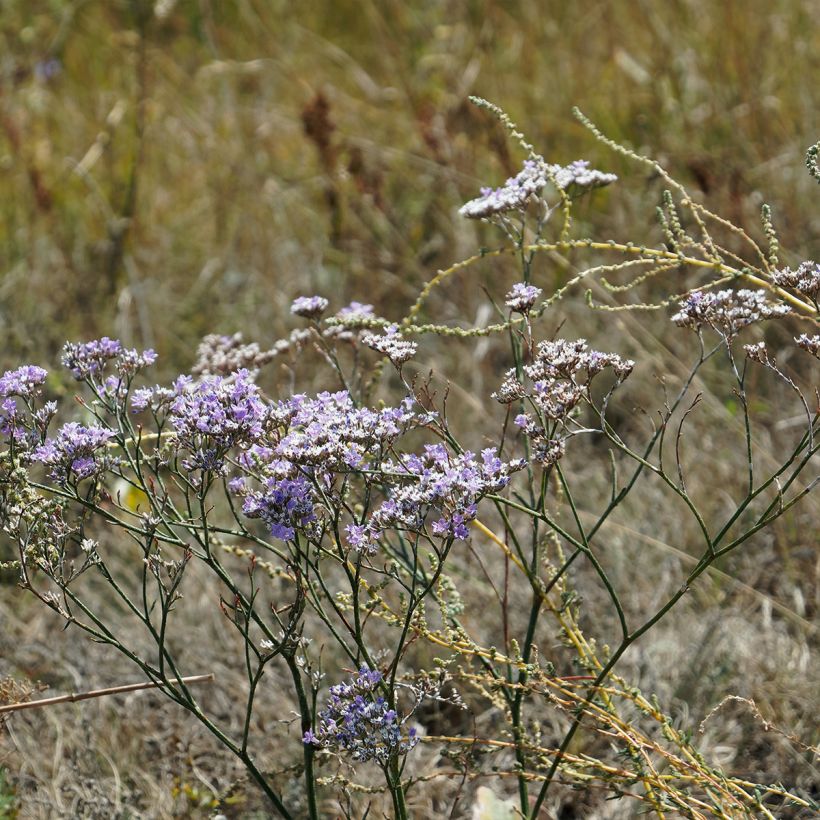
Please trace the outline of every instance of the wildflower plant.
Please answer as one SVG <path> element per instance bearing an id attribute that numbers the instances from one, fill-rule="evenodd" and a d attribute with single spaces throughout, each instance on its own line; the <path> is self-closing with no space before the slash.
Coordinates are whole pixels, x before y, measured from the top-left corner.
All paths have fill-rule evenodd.
<path id="1" fill-rule="evenodd" d="M 818 358 L 817 264 L 781 267 L 769 210 L 764 210 L 762 249 L 743 229 L 728 227 L 745 249 L 723 247 L 714 234 L 728 225 L 690 197 L 658 164 L 609 141 L 579 114 L 594 136 L 619 154 L 652 169 L 667 185 L 658 212 L 660 247 L 572 237 L 575 201 L 618 179 L 580 160 L 563 166 L 537 155 L 502 111 L 483 100 L 474 101 L 499 119 L 527 154 L 522 172 L 461 207 L 463 217 L 487 221 L 504 243 L 436 274 L 398 322 L 381 320 L 370 305 L 356 302 L 325 319 L 331 304 L 322 296 L 297 297 L 290 312 L 303 326 L 268 351 L 235 337 L 207 336 L 192 373 L 151 388 L 144 373 L 157 358 L 108 339 L 66 345 L 62 362 L 81 384 L 82 417 L 55 425 L 45 369 L 30 364 L 0 376 L 2 452 L 0 456 L 0 524 L 17 551 L 20 584 L 72 625 L 124 655 L 238 758 L 281 817 L 321 817 L 320 801 L 337 798 L 339 811 L 353 817 L 351 794 L 385 792 L 395 818 L 411 817 L 413 794 L 429 776 L 416 761 L 451 760 L 464 784 L 482 776 L 514 781 L 521 817 L 537 818 L 561 784 L 601 786 L 612 798 L 629 798 L 657 817 L 773 817 L 783 807 L 816 808 L 809 797 L 777 784 L 751 784 L 710 764 L 652 696 L 645 696 L 618 672 L 621 660 L 716 564 L 738 549 L 752 550 L 759 535 L 807 501 L 818 482 L 818 412 L 808 386 L 779 366 L 759 337 L 761 323 L 786 325 L 794 346 Z M 633 375 L 649 364 L 632 360 L 615 332 L 604 350 L 558 326 L 569 297 L 593 282 L 613 299 L 603 305 L 585 293 L 590 309 L 667 311 L 669 329 L 691 344 L 690 365 L 676 392 L 664 394 L 647 433 L 616 411 Z M 650 485 L 697 535 L 692 567 L 651 611 L 634 612 L 607 567 L 601 545 L 611 518 Z M 171 638 L 193 563 L 207 570 L 219 588 L 219 606 L 237 636 L 248 683 L 237 704 L 242 729 L 233 732 L 183 682 L 191 661 Z M 697 424 L 697 383 L 707 371 L 719 373 L 738 406 L 747 469 L 741 492 L 716 514 L 688 479 L 686 431 Z M 421 352 L 431 339 L 490 337 L 509 340 L 508 366 L 485 403 L 487 426 L 469 443 L 457 437 L 447 404 L 422 378 Z M 421 322 L 432 291 L 475 265 L 507 256 L 518 262 L 517 282 L 492 294 L 500 320 L 487 328 Z M 749 373 L 760 367 L 798 403 L 801 421 L 788 450 L 775 465 L 758 459 Z M 317 351 L 328 367 L 325 391 L 271 396 L 258 383 L 265 365 L 283 352 Z M 461 595 L 456 570 L 469 549 L 498 562 L 506 591 L 479 601 Z M 608 603 L 616 640 L 604 646 L 588 636 L 575 586 L 584 568 Z M 576 475 L 576 452 L 609 465 L 609 488 L 595 512 L 580 509 L 585 477 Z M 621 259 L 583 268 L 559 285 L 544 274 L 540 260 L 567 253 L 610 254 Z M 148 644 L 89 604 L 86 576 L 102 578 Z M 253 720 L 259 701 L 272 696 L 290 701 L 295 719 L 275 740 Z M 472 730 L 437 734 L 422 719 L 430 703 L 447 704 L 472 714 Z M 263 763 L 271 744 L 288 744 L 301 788 L 295 797 Z M 678 284 L 654 301 L 637 295 L 673 270 Z M 372 398 L 387 368 L 398 391 L 377 401 Z M 524 601 L 524 623 L 510 616 L 511 594 Z M 544 656 L 557 635 L 565 651 L 555 663 Z M 291 691 L 269 691 L 274 666 Z M 130 566 L 113 558 L 127 544 L 138 559 Z M 116 488 L 136 490 L 139 502 L 130 504 Z"/>

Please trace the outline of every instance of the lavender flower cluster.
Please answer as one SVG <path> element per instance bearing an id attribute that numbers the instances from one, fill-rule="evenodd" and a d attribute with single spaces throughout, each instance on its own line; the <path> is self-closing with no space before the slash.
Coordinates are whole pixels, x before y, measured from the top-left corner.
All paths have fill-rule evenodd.
<path id="1" fill-rule="evenodd" d="M 482 219 L 498 214 L 525 208 L 530 198 L 539 193 L 548 182 L 541 163 L 531 160 L 525 160 L 522 171 L 510 178 L 499 188 L 484 187 L 480 189 L 480 196 L 464 204 L 458 212 L 463 216 L 473 219 Z"/>
<path id="2" fill-rule="evenodd" d="M 157 354 L 152 350 L 139 351 L 124 348 L 120 341 L 102 337 L 101 339 L 83 343 L 66 343 L 63 349 L 62 362 L 71 372 L 77 380 L 94 380 L 102 374 L 107 364 L 113 361 L 117 372 L 121 378 L 131 377 L 140 370 L 156 362 Z"/>
<path id="3" fill-rule="evenodd" d="M 310 297 L 297 297 L 293 302 L 291 306 L 291 313 L 297 316 L 310 319 L 317 319 L 327 310 L 329 303 L 327 299 L 317 295 Z"/>
<path id="4" fill-rule="evenodd" d="M 318 497 L 340 499 L 347 476 L 355 470 L 368 482 L 380 480 L 382 461 L 400 436 L 414 427 L 429 422 L 429 414 L 414 413 L 412 400 L 408 398 L 397 407 L 389 407 L 378 410 L 356 406 L 347 391 L 325 392 L 312 397 L 299 394 L 269 407 L 269 431 L 239 455 L 238 462 L 244 473 L 230 482 L 231 491 L 244 497 L 243 510 L 247 516 L 264 520 L 274 537 L 287 541 L 317 520 Z M 255 490 L 249 481 L 253 476 L 262 486 Z"/>
<path id="5" fill-rule="evenodd" d="M 114 431 L 97 426 L 86 427 L 78 423 L 71 422 L 62 426 L 54 438 L 47 439 L 44 444 L 34 450 L 33 458 L 49 467 L 49 476 L 63 486 L 72 479 L 80 480 L 101 474 L 112 467 L 115 460 L 100 452 L 114 435 Z"/>
<path id="6" fill-rule="evenodd" d="M 183 462 L 184 469 L 218 473 L 223 470 L 225 457 L 229 450 L 238 446 L 249 446 L 261 437 L 269 411 L 248 372 L 240 369 L 233 378 L 208 377 L 195 384 L 191 379 L 179 379 L 176 384 L 177 394 L 170 407 L 169 419 L 175 431 L 175 439 L 178 446 L 190 452 L 191 456 Z"/>
<path id="7" fill-rule="evenodd" d="M 790 308 L 782 303 L 774 303 L 769 300 L 765 291 L 755 291 L 744 289 L 736 291 L 729 290 L 715 291 L 695 290 L 679 303 L 679 312 L 672 316 L 672 321 L 680 327 L 686 327 L 696 331 L 706 324 L 728 338 L 732 338 L 742 329 L 756 322 L 790 314 Z"/>
<path id="8" fill-rule="evenodd" d="M 407 753 L 419 742 L 414 727 L 405 730 L 397 712 L 388 705 L 384 698 L 376 694 L 377 690 L 383 679 L 381 672 L 362 665 L 357 676 L 348 683 L 342 683 L 332 687 L 326 707 L 319 714 L 319 724 L 316 729 L 307 731 L 302 739 L 304 743 L 332 751 L 350 754 L 354 760 L 363 762 L 373 760 L 385 766 L 390 760 Z"/>
<path id="9" fill-rule="evenodd" d="M 531 285 L 523 283 L 516 283 L 510 291 L 505 295 L 505 304 L 511 311 L 527 315 L 533 306 L 542 293 L 541 289 Z"/>
<path id="10" fill-rule="evenodd" d="M 557 186 L 563 190 L 567 190 L 574 186 L 580 189 L 590 189 L 605 186 L 617 181 L 618 177 L 614 174 L 599 171 L 589 167 L 590 163 L 585 160 L 576 160 L 567 166 L 553 165 L 548 166 Z"/>
<path id="11" fill-rule="evenodd" d="M 266 481 L 264 491 L 247 491 L 243 505 L 243 513 L 249 518 L 262 520 L 268 527 L 273 537 L 285 541 L 293 540 L 297 528 L 303 530 L 316 519 L 312 489 L 310 483 L 303 477 L 279 479 L 270 476 Z M 240 489 L 235 483 L 233 488 Z"/>
<path id="12" fill-rule="evenodd" d="M 566 191 L 573 187 L 582 191 L 611 184 L 617 180 L 617 176 L 590 168 L 587 160 L 577 160 L 566 166 L 555 164 L 547 164 L 540 156 L 537 160 L 529 159 L 525 161 L 521 172 L 510 178 L 499 188 L 484 187 L 480 189 L 480 196 L 464 204 L 459 211 L 462 216 L 473 219 L 484 219 L 507 212 L 524 210 L 531 198 L 536 197 L 551 180 L 559 188 Z"/>
<path id="13" fill-rule="evenodd" d="M 432 512 L 439 517 L 431 525 L 432 533 L 438 537 L 464 540 L 469 536 L 468 524 L 477 516 L 477 504 L 486 495 L 500 491 L 509 483 L 512 473 L 525 465 L 524 459 L 504 463 L 493 448 L 482 450 L 480 462 L 474 453 L 467 451 L 459 455 L 453 455 L 441 444 L 425 445 L 423 456 L 412 454 L 404 457 L 393 469 L 394 482 L 388 497 L 366 523 L 352 524 L 347 527 L 348 542 L 357 550 L 369 553 L 375 552 L 379 538 L 387 529 L 396 529 L 418 533 L 424 531 L 427 519 Z"/>
<path id="14" fill-rule="evenodd" d="M 48 371 L 36 366 L 26 365 L 13 370 L 5 372 L 0 379 L 0 398 L 4 399 L 15 396 L 25 399 L 31 399 L 45 381 Z"/>
<path id="15" fill-rule="evenodd" d="M 779 286 L 792 288 L 814 300 L 820 295 L 820 264 L 813 261 L 804 261 L 794 270 L 787 268 L 775 272 L 772 276 L 774 282 Z"/>
<path id="16" fill-rule="evenodd" d="M 314 397 L 298 394 L 276 404 L 271 409 L 272 420 L 277 428 L 271 439 L 272 450 L 270 455 L 297 467 L 333 472 L 344 472 L 365 467 L 368 461 L 375 469 L 399 436 L 413 427 L 427 423 L 430 419 L 428 414 L 414 412 L 414 400 L 409 397 L 396 407 L 388 407 L 378 410 L 357 406 L 346 390 L 333 393 L 323 391 Z"/>
<path id="17" fill-rule="evenodd" d="M 565 427 L 573 411 L 581 400 L 588 395 L 589 385 L 598 374 L 608 368 L 613 371 L 619 384 L 628 377 L 635 365 L 634 361 L 624 359 L 616 354 L 590 350 L 584 338 L 574 341 L 560 340 L 539 342 L 533 362 L 523 367 L 523 379 L 514 368 L 508 372 L 503 383 L 493 397 L 504 405 L 527 399 L 536 415 L 521 412 L 514 421 L 532 441 L 534 458 L 546 467 L 554 464 L 565 454 L 565 437 L 556 437 L 558 427 Z"/>

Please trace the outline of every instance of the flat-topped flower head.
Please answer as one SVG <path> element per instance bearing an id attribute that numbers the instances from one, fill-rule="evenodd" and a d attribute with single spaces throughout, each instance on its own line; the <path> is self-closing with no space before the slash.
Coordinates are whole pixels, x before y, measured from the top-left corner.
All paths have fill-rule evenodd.
<path id="1" fill-rule="evenodd" d="M 296 298 L 292 303 L 291 308 L 291 313 L 297 316 L 310 319 L 314 319 L 318 318 L 326 311 L 329 304 L 328 300 L 323 297 L 317 295 L 310 297 L 301 296 Z"/>
<path id="2" fill-rule="evenodd" d="M 26 399 L 30 399 L 39 391 L 39 387 L 43 384 L 47 376 L 47 370 L 31 365 L 25 365 L 14 370 L 6 371 L 0 378 L 0 398 L 5 398 L 16 396 Z"/>
<path id="3" fill-rule="evenodd" d="M 413 400 L 409 397 L 396 407 L 387 407 L 376 410 L 366 407 L 357 407 L 346 390 L 333 393 L 323 392 L 313 397 L 297 395 L 286 401 L 280 402 L 272 408 L 272 420 L 282 428 L 281 438 L 275 444 L 272 454 L 293 464 L 326 472 L 345 472 L 362 467 L 367 461 L 380 458 L 400 435 L 426 420 L 426 414 L 415 414 Z"/>
<path id="4" fill-rule="evenodd" d="M 755 291 L 744 289 L 736 291 L 729 290 L 715 291 L 695 290 L 679 303 L 679 312 L 672 316 L 672 321 L 679 326 L 698 331 L 703 325 L 708 325 L 718 332 L 730 338 L 747 326 L 759 321 L 770 319 L 790 313 L 790 309 L 786 304 L 770 302 L 766 292 L 761 290 Z"/>
<path id="5" fill-rule="evenodd" d="M 542 293 L 541 289 L 523 282 L 515 284 L 511 290 L 505 295 L 505 304 L 514 312 L 525 314 L 529 312 Z"/>
<path id="6" fill-rule="evenodd" d="M 815 301 L 820 295 L 820 264 L 813 261 L 804 261 L 794 270 L 787 268 L 773 273 L 772 279 L 779 287 L 790 287 Z"/>
<path id="7" fill-rule="evenodd" d="M 439 537 L 466 540 L 469 534 L 468 524 L 476 517 L 478 504 L 486 495 L 500 491 L 509 483 L 512 473 L 524 467 L 522 459 L 504 463 L 493 448 L 483 450 L 479 458 L 470 451 L 453 455 L 441 444 L 425 446 L 423 454 L 405 456 L 395 469 L 394 485 L 389 490 L 388 498 L 374 513 L 364 529 L 356 525 L 348 531 L 349 542 L 357 549 L 372 553 L 383 530 L 393 529 L 422 533 L 429 517 L 436 516 L 430 527 L 431 533 Z"/>
<path id="8" fill-rule="evenodd" d="M 471 219 L 483 219 L 511 211 L 525 209 L 530 199 L 541 191 L 547 183 L 543 161 L 526 160 L 521 171 L 516 176 L 509 178 L 500 188 L 482 187 L 480 196 L 465 203 L 458 211 L 461 215 Z"/>
<path id="9" fill-rule="evenodd" d="M 585 160 L 577 160 L 566 166 L 558 164 L 548 164 L 540 157 L 524 161 L 522 170 L 515 176 L 510 178 L 500 188 L 482 187 L 480 196 L 465 203 L 459 210 L 460 215 L 473 219 L 485 219 L 512 211 L 524 211 L 532 198 L 537 197 L 550 180 L 560 189 L 566 191 L 578 190 L 580 192 L 607 185 L 618 180 L 616 175 L 599 171 L 590 167 L 590 163 Z"/>
<path id="10" fill-rule="evenodd" d="M 566 166 L 556 165 L 548 165 L 557 186 L 563 190 L 568 190 L 574 187 L 580 189 L 590 189 L 605 186 L 617 181 L 618 177 L 614 174 L 602 172 L 589 167 L 590 163 L 585 160 L 577 160 Z"/>
<path id="11" fill-rule="evenodd" d="M 55 437 L 49 439 L 34 451 L 33 458 L 49 467 L 49 477 L 64 485 L 72 478 L 80 480 L 102 473 L 112 465 L 112 460 L 99 452 L 114 435 L 114 431 L 96 426 L 86 427 L 78 423 L 67 423 L 60 429 Z"/>
<path id="12" fill-rule="evenodd" d="M 363 665 L 357 676 L 348 683 L 344 683 L 331 687 L 326 707 L 318 713 L 319 720 L 316 728 L 305 733 L 302 742 L 332 751 L 348 754 L 355 760 L 362 762 L 374 760 L 383 765 L 395 758 L 407 754 L 419 741 L 413 728 L 405 729 L 405 722 L 378 692 L 378 688 L 382 681 L 382 673 Z"/>
<path id="13" fill-rule="evenodd" d="M 572 340 L 544 340 L 538 343 L 534 360 L 523 368 L 523 380 L 514 369 L 510 370 L 498 391 L 492 394 L 498 402 L 508 404 L 528 396 L 550 418 L 557 419 L 564 418 L 580 400 L 592 379 L 607 368 L 611 369 L 620 384 L 633 370 L 635 362 L 614 354 L 589 349 L 585 339 Z"/>
<path id="14" fill-rule="evenodd" d="M 383 335 L 369 333 L 362 335 L 362 343 L 388 357 L 395 367 L 399 367 L 415 355 L 417 348 L 417 344 L 402 337 L 399 331 L 398 325 L 393 324 L 385 328 Z"/>

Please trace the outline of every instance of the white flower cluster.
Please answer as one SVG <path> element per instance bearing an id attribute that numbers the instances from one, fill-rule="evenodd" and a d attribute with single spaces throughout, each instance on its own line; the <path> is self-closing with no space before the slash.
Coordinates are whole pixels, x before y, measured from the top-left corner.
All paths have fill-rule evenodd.
<path id="1" fill-rule="evenodd" d="M 807 334 L 802 334 L 794 340 L 799 347 L 820 359 L 820 335 L 815 335 L 811 336 Z"/>
<path id="2" fill-rule="evenodd" d="M 805 261 L 794 270 L 787 268 L 775 272 L 772 276 L 774 283 L 781 287 L 790 287 L 815 300 L 820 294 L 820 264 L 813 261 Z"/>
<path id="3" fill-rule="evenodd" d="M 698 290 L 691 292 L 679 305 L 680 311 L 672 316 L 672 321 L 679 326 L 697 330 L 705 324 L 728 337 L 736 335 L 741 329 L 755 322 L 785 315 L 791 311 L 786 304 L 769 302 L 765 291 L 755 291 L 743 289 L 737 291 L 725 290 L 713 292 Z"/>
<path id="4" fill-rule="evenodd" d="M 543 159 L 526 160 L 521 172 L 510 178 L 500 188 L 482 187 L 480 196 L 464 204 L 458 212 L 463 216 L 473 219 L 482 219 L 515 210 L 521 211 L 526 207 L 531 197 L 536 196 L 552 179 L 559 189 L 567 190 L 573 187 L 586 190 L 607 185 L 617 180 L 617 176 L 590 168 L 587 160 L 577 160 L 566 166 L 545 163 Z"/>
<path id="5" fill-rule="evenodd" d="M 383 335 L 369 333 L 362 335 L 362 343 L 388 357 L 395 366 L 399 367 L 415 355 L 417 348 L 417 343 L 402 338 L 397 325 L 393 324 L 387 327 Z"/>
<path id="6" fill-rule="evenodd" d="M 566 166 L 550 165 L 549 168 L 559 188 L 566 190 L 574 185 L 578 187 L 587 189 L 605 186 L 618 180 L 615 174 L 602 172 L 589 167 L 590 163 L 585 160 L 577 160 Z"/>

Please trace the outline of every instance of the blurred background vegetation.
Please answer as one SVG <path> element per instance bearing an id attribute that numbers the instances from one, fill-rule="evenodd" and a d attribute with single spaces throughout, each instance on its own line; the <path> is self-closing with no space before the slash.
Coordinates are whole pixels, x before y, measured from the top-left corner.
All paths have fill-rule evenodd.
<path id="1" fill-rule="evenodd" d="M 495 231 L 459 218 L 457 208 L 484 184 L 497 185 L 519 169 L 523 154 L 496 123 L 466 100 L 475 93 L 503 106 L 547 160 L 564 164 L 583 156 L 622 181 L 579 206 L 574 233 L 651 244 L 662 241 L 653 217 L 663 187 L 644 170 L 606 151 L 570 115 L 576 104 L 611 138 L 657 158 L 713 210 L 760 237 L 760 205 L 771 203 L 786 265 L 820 256 L 819 190 L 802 165 L 805 149 L 820 137 L 820 31 L 816 0 L 644 0 L 573 3 L 555 0 L 303 0 L 0 0 L 0 369 L 28 362 L 53 367 L 63 342 L 107 334 L 160 352 L 159 380 L 191 367 L 197 342 L 206 332 L 235 333 L 267 347 L 294 327 L 288 308 L 293 296 L 322 292 L 335 310 L 353 299 L 374 303 L 377 314 L 399 320 L 434 272 L 500 239 Z M 741 556 L 630 660 L 635 676 L 673 701 L 684 726 L 700 720 L 728 691 L 755 698 L 765 714 L 798 734 L 816 731 L 808 705 L 817 684 L 807 660 L 817 609 L 817 506 L 788 520 L 754 556 Z M 49 816 L 50 805 L 75 816 L 113 816 L 129 794 L 152 816 L 192 816 L 237 774 L 194 729 L 173 723 L 174 706 L 146 695 L 129 715 L 102 704 L 22 718 L 13 742 L 0 746 L 0 787 L 27 793 L 31 816 Z M 2 672 L 75 690 L 132 678 L 99 649 L 53 639 L 57 622 L 19 598 L 10 572 L 0 595 Z M 817 798 L 818 782 L 799 747 L 765 738 L 743 704 L 730 704 L 708 739 L 711 751 L 749 777 L 798 783 Z M 485 285 L 498 297 L 516 278 L 511 260 L 483 263 L 434 293 L 425 310 L 438 322 L 487 322 Z M 624 519 L 615 571 L 626 584 L 635 570 L 631 550 L 659 548 L 656 566 L 635 581 L 633 606 L 641 610 L 661 578 L 674 585 L 681 570 L 663 544 L 675 543 L 674 521 L 637 538 Z M 473 371 L 458 358 L 472 343 L 441 346 L 429 363 L 466 388 L 458 398 L 488 395 L 505 363 L 484 352 Z M 722 430 L 737 409 L 720 398 L 708 405 L 716 434 L 702 445 L 715 456 L 704 472 L 730 482 L 735 465 L 723 450 Z M 627 341 L 604 348 L 652 358 L 669 322 L 640 326 L 629 317 L 619 321 Z M 567 261 L 542 259 L 534 282 L 546 288 L 566 274 Z M 565 311 L 592 338 L 611 320 L 580 308 Z M 40 737 L 58 737 L 66 754 L 33 763 Z M 760 411 L 770 420 L 771 447 L 778 448 L 780 404 L 774 399 Z M 219 668 L 219 649 L 203 652 L 201 672 Z M 216 620 L 205 631 L 216 648 L 225 633 Z M 579 805 L 564 817 L 610 816 Z M 465 401 L 463 427 L 482 407 Z M 139 764 L 122 783 L 118 771 L 130 760 Z M 56 374 L 51 390 L 74 389 Z"/>
<path id="2" fill-rule="evenodd" d="M 466 101 L 470 93 L 501 103 L 550 161 L 565 163 L 583 155 L 625 176 L 625 191 L 599 223 L 597 235 L 646 241 L 659 191 L 636 169 L 609 155 L 570 117 L 576 104 L 611 137 L 657 157 L 705 197 L 714 210 L 738 223 L 755 225 L 763 197 L 772 202 L 783 246 L 800 258 L 816 250 L 820 228 L 814 184 L 802 169 L 803 151 L 820 133 L 820 33 L 815 2 L 794 0 L 708 3 L 701 0 L 567 3 L 518 0 L 308 2 L 180 0 L 2 0 L 0 20 L 0 322 L 4 331 L 3 362 L 52 360 L 63 340 L 110 333 L 131 343 L 156 346 L 170 372 L 190 365 L 194 343 L 205 333 L 241 331 L 262 342 L 285 331 L 290 297 L 315 290 L 375 302 L 384 315 L 399 316 L 427 277 L 476 247 L 475 227 L 458 218 L 455 210 L 483 184 L 499 183 L 518 168 L 522 156 L 497 125 Z"/>

